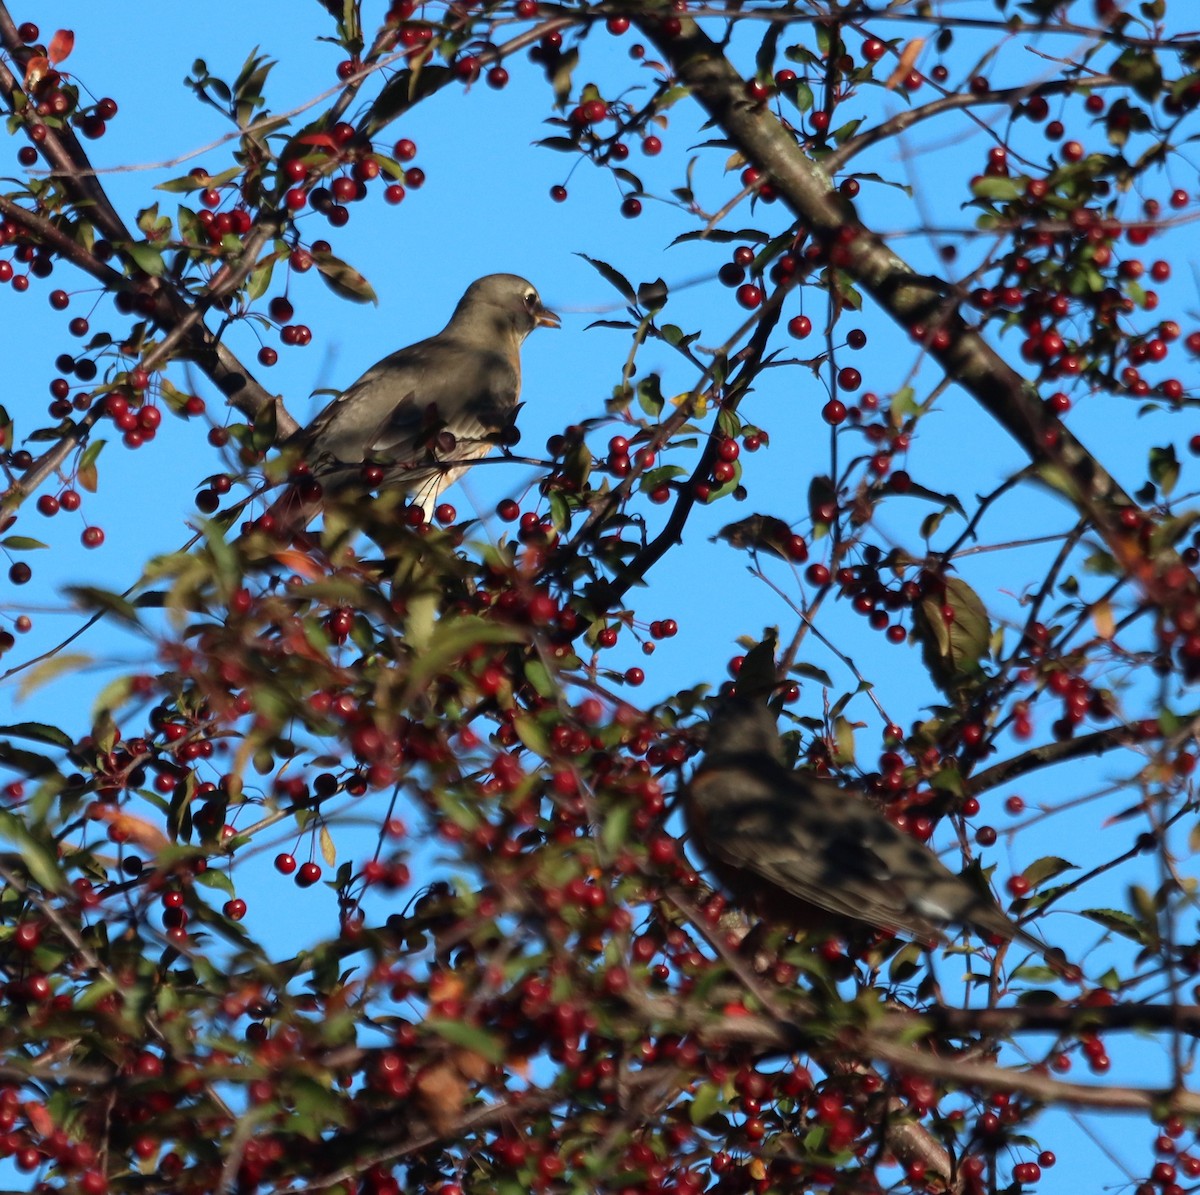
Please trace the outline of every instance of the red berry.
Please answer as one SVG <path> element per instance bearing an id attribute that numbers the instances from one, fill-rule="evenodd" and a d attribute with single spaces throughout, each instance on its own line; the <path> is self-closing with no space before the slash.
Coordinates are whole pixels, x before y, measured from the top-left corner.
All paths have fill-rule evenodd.
<path id="1" fill-rule="evenodd" d="M 311 860 L 301 865 L 296 875 L 296 885 L 302 887 L 310 887 L 319 881 L 322 873 L 319 865 Z"/>
<path id="2" fill-rule="evenodd" d="M 97 526 L 87 526 L 81 534 L 81 542 L 85 548 L 93 549 L 102 545 L 104 541 L 105 537 L 103 530 Z"/>
<path id="3" fill-rule="evenodd" d="M 1018 875 L 1010 878 L 1007 882 L 1007 888 L 1010 894 L 1015 897 L 1022 897 L 1028 894 L 1031 889 L 1031 884 L 1024 876 Z"/>
<path id="4" fill-rule="evenodd" d="M 763 292 L 758 286 L 747 283 L 739 287 L 736 293 L 737 303 L 747 309 L 752 310 L 760 306 L 763 301 Z"/>
<path id="5" fill-rule="evenodd" d="M 827 423 L 835 426 L 841 424 L 847 418 L 847 410 L 844 404 L 836 399 L 830 399 L 822 409 L 822 416 Z"/>

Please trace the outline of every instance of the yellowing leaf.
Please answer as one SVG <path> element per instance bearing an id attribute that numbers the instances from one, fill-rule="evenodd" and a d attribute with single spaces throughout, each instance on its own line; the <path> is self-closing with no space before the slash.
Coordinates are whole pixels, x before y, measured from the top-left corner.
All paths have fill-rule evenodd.
<path id="1" fill-rule="evenodd" d="M 155 852 L 159 851 L 168 845 L 168 840 L 163 832 L 158 827 L 115 806 L 97 805 L 93 807 L 92 815 L 98 820 L 104 821 L 126 838 L 143 848 Z"/>
<path id="2" fill-rule="evenodd" d="M 319 840 L 322 857 L 328 866 L 332 867 L 336 866 L 336 847 L 327 826 L 323 824 L 320 828 L 319 835 Z"/>
<path id="3" fill-rule="evenodd" d="M 270 554 L 276 561 L 293 572 L 313 582 L 322 576 L 323 572 L 313 559 L 303 552 L 291 549 L 284 549 Z"/>
<path id="4" fill-rule="evenodd" d="M 87 655 L 66 653 L 52 656 L 40 662 L 25 672 L 17 690 L 17 700 L 22 701 L 35 691 L 56 679 L 64 673 L 76 673 L 93 664 L 93 658 Z"/>
<path id="5" fill-rule="evenodd" d="M 75 39 L 73 31 L 69 30 L 59 29 L 54 34 L 49 44 L 48 51 L 48 56 L 51 62 L 57 65 L 66 59 L 72 51 Z"/>
<path id="6" fill-rule="evenodd" d="M 1111 605 L 1108 600 L 1104 599 L 1094 605 L 1091 611 L 1092 620 L 1098 634 L 1102 639 L 1111 640 L 1115 632 L 1115 622 Z"/>
<path id="7" fill-rule="evenodd" d="M 24 86 L 26 91 L 34 90 L 50 68 L 50 62 L 46 56 L 36 55 L 27 60 L 24 79 Z"/>
<path id="8" fill-rule="evenodd" d="M 904 46 L 900 53 L 897 65 L 889 76 L 885 83 L 885 87 L 889 90 L 893 90 L 901 84 L 913 67 L 925 43 L 924 38 L 915 38 Z"/>

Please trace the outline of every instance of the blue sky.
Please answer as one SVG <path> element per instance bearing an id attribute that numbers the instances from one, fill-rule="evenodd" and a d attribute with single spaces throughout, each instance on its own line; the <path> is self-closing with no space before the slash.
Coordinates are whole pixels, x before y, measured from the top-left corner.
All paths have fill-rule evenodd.
<path id="1" fill-rule="evenodd" d="M 281 349 L 280 364 L 256 374 L 303 421 L 327 401 L 311 391 L 345 386 L 377 358 L 440 328 L 468 281 L 495 270 L 524 274 L 564 318 L 561 332 L 536 332 L 524 350 L 523 450 L 534 453 L 566 423 L 600 415 L 628 351 L 625 333 L 585 328 L 594 319 L 619 315 L 618 298 L 578 253 L 609 261 L 635 282 L 663 276 L 673 288 L 669 318 L 713 345 L 725 339 L 745 315 L 711 278 L 723 256 L 697 245 L 668 246 L 696 220 L 673 204 L 646 199 L 642 218 L 622 219 L 619 191 L 610 176 L 581 163 L 568 179 L 569 202 L 555 205 L 546 196 L 575 160 L 531 144 L 548 134 L 549 92 L 540 71 L 518 56 L 506 91 L 448 89 L 388 133 L 415 139 L 428 183 L 393 210 L 376 200 L 353 207 L 349 226 L 334 231 L 316 214 L 303 224 L 370 277 L 380 304 L 352 307 L 336 300 L 312 274 L 292 280 L 291 301 L 315 337 L 306 349 Z M 280 61 L 269 87 L 273 111 L 299 106 L 335 82 L 337 48 L 314 41 L 326 29 L 319 6 L 250 5 L 211 0 L 200 19 L 167 5 L 151 20 L 130 5 L 102 13 L 95 4 L 57 3 L 52 21 L 77 35 L 67 67 L 99 95 L 112 95 L 121 107 L 105 138 L 87 145 L 126 218 L 151 201 L 173 211 L 175 196 L 150 188 L 199 164 L 215 172 L 230 164 L 226 146 L 169 167 L 154 165 L 211 143 L 227 130 L 181 83 L 196 57 L 229 79 L 254 48 Z M 696 512 L 681 548 L 662 562 L 634 601 L 642 619 L 677 618 L 681 633 L 646 659 L 628 637 L 608 663 L 645 666 L 649 698 L 705 681 L 719 684 L 736 638 L 778 623 L 788 637 L 796 621 L 778 595 L 748 572 L 745 557 L 706 538 L 728 522 L 760 509 L 794 521 L 804 514 L 804 490 L 830 440 L 818 413 L 826 398 L 823 380 L 797 365 L 766 374 L 742 412 L 771 430 L 771 448 L 742 458 L 752 499 Z M 43 519 L 28 506 L 14 531 L 44 539 L 54 550 L 32 555 L 35 583 L 2 599 L 7 610 L 34 606 L 35 625 L 5 663 L 48 648 L 78 623 L 54 590 L 82 579 L 120 591 L 133 582 L 146 556 L 182 545 L 197 483 L 221 465 L 197 428 L 167 417 L 156 442 L 130 456 L 115 438 L 100 458 L 101 491 L 85 500 L 86 522 L 103 525 L 107 543 L 95 553 L 77 547 L 82 515 Z M 896 248 L 919 268 L 941 268 L 923 226 L 969 228 L 973 215 L 958 208 L 962 179 L 981 169 L 990 141 L 985 129 L 954 119 L 867 154 L 858 167 L 906 183 L 913 193 L 865 181 L 858 205 L 868 224 L 896 235 Z M 66 333 L 67 317 L 88 312 L 96 294 L 61 267 L 22 295 L 0 287 L 0 325 L 8 330 L 6 406 L 24 429 L 44 407 L 55 356 L 78 345 Z M 970 502 L 1024 463 L 1014 444 L 960 393 L 950 390 L 921 427 L 907 467 L 920 482 Z M 819 623 L 873 680 L 888 715 L 906 726 L 934 699 L 913 648 L 888 646 L 845 606 L 828 605 Z M 1146 450 L 1183 432 L 1161 415 L 1136 416 L 1129 402 L 1095 395 L 1073 413 L 1070 426 L 1134 490 L 1145 477 Z M 661 195 L 681 182 L 684 161 L 698 155 L 697 190 L 709 211 L 719 207 L 737 176 L 721 177 L 725 152 L 690 149 L 704 140 L 694 108 L 675 108 L 659 159 L 633 152 L 627 164 Z M 1095 805 L 1063 811 L 1012 845 L 1004 836 L 988 856 L 1003 876 L 1045 853 L 1104 857 L 1107 835 L 1121 848 L 1124 830 L 1098 830 Z M 838 326 L 868 330 L 868 349 L 840 358 L 863 369 L 866 387 L 884 394 L 914 379 L 920 394 L 934 379 L 902 334 L 868 310 Z M 1020 588 L 1037 581 L 1056 544 L 977 555 L 963 568 L 998 618 L 1021 619 Z M 1074 520 L 1064 503 L 1024 486 L 999 503 L 984 525 L 982 541 L 996 543 L 1066 530 Z M 41 718 L 79 728 L 85 723 L 92 680 L 72 677 L 17 701 L 11 681 L 1 699 L 5 721 Z M 955 73 L 976 55 L 998 54 L 987 70 L 998 83 L 1053 76 L 1059 68 L 1030 54 L 1028 37 L 998 44 L 963 34 L 949 60 Z M 647 82 L 647 72 L 626 57 L 633 34 L 617 39 L 598 32 L 590 38 L 576 82 L 596 79 L 606 95 Z M 1033 779 L 1021 788 L 1030 805 L 1096 789 L 1136 768 L 1128 756 Z M 499 496 L 521 495 L 535 473 L 525 466 L 479 468 L 450 497 L 460 510 L 489 515 Z M 1162 290 L 1162 314 L 1195 317 L 1194 252 L 1185 230 L 1144 253 L 1171 259 L 1175 277 Z M 1114 1073 L 1138 1082 L 1162 1074 L 1160 1057 L 1143 1044 L 1113 1041 Z M 135 659 L 140 645 L 102 627 L 75 646 L 106 667 Z M 1039 1186 L 1045 1192 L 1076 1190 L 1086 1142 L 1068 1157 L 1069 1134 L 1048 1130 L 1061 1161 Z M 661 369 L 668 395 L 692 383 L 665 347 L 650 346 L 639 358 L 642 371 Z M 864 696 L 853 701 L 864 767 L 873 762 L 881 720 Z M 915 515 L 888 509 L 881 524 L 915 552 Z M 842 665 L 810 639 L 807 658 L 833 674 L 837 693 L 854 684 Z M 778 227 L 780 212 L 742 207 L 723 226 Z M 1176 163 L 1155 194 L 1197 185 L 1194 166 Z M 1140 1124 L 1127 1147 L 1134 1170 L 1145 1167 L 1149 1130 Z M 786 565 L 767 563 L 770 578 L 792 597 L 802 592 Z M 793 295 L 788 312 L 804 309 L 822 327 L 821 295 Z M 248 329 L 233 328 L 229 343 L 249 362 L 258 344 Z M 45 295 L 56 285 L 73 292 L 66 315 L 50 311 Z M 1067 115 L 1092 148 L 1102 147 L 1075 105 Z M 901 97 L 869 95 L 860 107 L 900 110 Z M 808 683 L 799 708 L 819 714 L 823 694 Z M 1091 935 L 1074 924 L 1051 917 L 1046 931 Z M 1172 358 L 1188 387 L 1196 386 L 1195 366 Z M 1196 470 L 1186 461 L 1179 492 L 1195 490 Z M 962 243 L 961 264 L 987 248 L 973 239 Z M 311 928 L 300 921 L 276 927 L 283 938 Z M 1139 682 L 1130 705 L 1136 710 L 1152 690 Z M 1001 344 L 1015 365 L 1018 340 L 1013 333 Z M 816 335 L 786 355 L 817 352 Z M 102 299 L 93 327 L 105 326 L 109 300 Z M 215 415 L 220 399 L 196 378 Z M 1078 47 L 1055 44 L 1036 49 L 1060 54 Z M 642 504 L 653 527 L 662 512 Z"/>

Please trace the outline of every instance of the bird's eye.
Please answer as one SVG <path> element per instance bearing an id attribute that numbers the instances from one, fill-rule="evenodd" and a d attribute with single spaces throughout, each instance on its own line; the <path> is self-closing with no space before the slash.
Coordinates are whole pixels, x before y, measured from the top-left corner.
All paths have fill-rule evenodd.
<path id="1" fill-rule="evenodd" d="M 538 296 L 537 296 L 536 292 L 530 291 L 524 297 L 524 301 L 528 307 L 533 307 L 537 305 Z"/>

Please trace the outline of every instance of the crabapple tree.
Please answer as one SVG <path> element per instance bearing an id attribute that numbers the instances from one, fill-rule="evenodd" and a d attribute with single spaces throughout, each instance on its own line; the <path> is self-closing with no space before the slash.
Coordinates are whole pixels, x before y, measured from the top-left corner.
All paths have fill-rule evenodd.
<path id="1" fill-rule="evenodd" d="M 0 1159 L 29 1189 L 103 1192 L 533 1192 L 1007 1191 L 1081 1187 L 1072 1118 L 1119 1111 L 1129 1131 L 1090 1185 L 1176 1193 L 1200 1175 L 1193 1059 L 1200 952 L 1192 858 L 1200 611 L 1194 470 L 1200 332 L 1185 280 L 1200 197 L 1195 161 L 1200 61 L 1183 0 L 931 0 L 703 3 L 698 0 L 397 0 L 389 6 L 327 1 L 288 9 L 329 51 L 328 74 L 287 114 L 272 96 L 278 63 L 245 45 L 231 71 L 197 59 L 186 84 L 228 136 L 126 210 L 90 156 L 116 123 L 156 119 L 124 75 L 77 77 L 77 33 L 0 5 L 0 78 L 11 146 L 0 208 L 0 280 L 7 341 L 24 344 L 22 314 L 49 304 L 60 337 L 42 390 L 5 389 L 1 513 L 10 587 L 0 645 L 9 690 L 74 687 L 62 717 L 1 727 Z M 378 224 L 380 242 L 435 195 L 454 238 L 455 183 L 428 170 L 411 119 L 517 87 L 537 161 L 562 171 L 531 203 L 579 214 L 577 231 L 662 229 L 663 258 L 588 257 L 614 309 L 577 335 L 606 352 L 605 398 L 538 441 L 500 447 L 538 480 L 475 518 L 378 488 L 353 506 L 328 499 L 320 526 L 286 539 L 256 517 L 278 486 L 318 487 L 289 446 L 299 395 L 273 393 L 270 369 L 320 336 L 319 305 L 372 300 L 371 268 L 339 247 L 348 225 Z M 782 730 L 791 758 L 873 803 L 1066 954 L 1065 968 L 956 929 L 932 950 L 876 926 L 758 923 L 698 865 L 676 800 L 703 746 L 707 702 L 770 622 L 783 643 Z M 76 630 L 124 635 L 102 674 L 65 638 L 25 651 L 42 628 L 41 536 L 74 518 L 90 562 L 111 547 L 95 494 L 131 481 L 168 435 L 188 446 L 161 483 L 195 496 L 171 550 L 133 563 L 124 594 L 76 578 Z M 303 909 L 300 947 L 278 948 L 278 911 Z M 685 635 L 696 650 L 668 674 L 654 666 Z M 606 208 L 579 199 L 594 175 L 616 188 Z"/>

